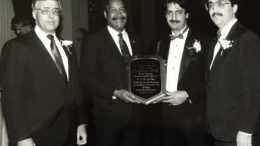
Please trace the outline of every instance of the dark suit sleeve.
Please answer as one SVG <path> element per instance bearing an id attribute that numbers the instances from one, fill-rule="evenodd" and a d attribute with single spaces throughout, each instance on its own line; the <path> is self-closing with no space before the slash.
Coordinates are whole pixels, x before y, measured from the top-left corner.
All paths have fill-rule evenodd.
<path id="1" fill-rule="evenodd" d="M 246 32 L 248 33 L 243 34 L 239 41 L 240 51 L 240 56 L 239 56 L 241 72 L 242 76 L 242 83 L 241 87 L 242 91 L 242 103 L 244 103 L 242 109 L 240 126 L 240 130 L 246 132 L 250 133 L 254 133 L 256 129 L 256 126 L 259 114 L 260 89 L 260 64 L 259 66 L 260 60 L 260 40 L 255 34 L 251 32 Z"/>
<path id="2" fill-rule="evenodd" d="M 97 62 L 99 59 L 98 49 L 104 49 L 99 47 L 100 46 L 99 43 L 103 43 L 102 42 L 94 37 L 90 37 L 92 38 L 87 39 L 83 45 L 83 47 L 85 51 L 81 58 L 81 79 L 83 87 L 84 92 L 86 95 L 87 96 L 97 96 L 107 100 L 112 100 L 113 93 L 115 89 L 115 88 L 112 87 L 101 81 L 100 78 L 105 78 L 103 77 L 98 77 Z M 101 73 L 104 74 L 106 73 Z"/>
<path id="3" fill-rule="evenodd" d="M 20 44 L 9 42 L 4 46 L 3 50 L 7 50 L 2 53 L 2 56 L 6 57 L 4 59 L 5 62 L 3 78 L 2 82 L 3 96 L 3 110 L 6 121 L 9 139 L 9 142 L 15 142 L 28 138 L 30 133 L 27 123 L 25 120 L 23 113 L 24 108 L 23 101 L 26 100 L 24 96 L 23 90 L 22 90 L 24 86 L 27 86 L 24 84 L 25 68 L 25 56 L 22 48 Z"/>
<path id="4" fill-rule="evenodd" d="M 75 89 L 75 97 L 77 109 L 77 117 L 78 123 L 76 124 L 80 125 L 83 124 L 87 124 L 87 117 L 86 112 L 87 105 L 85 100 L 84 99 L 83 90 L 80 83 L 79 72 L 79 66 L 77 60 L 76 52 L 74 47 L 73 46 L 70 50 L 72 53 L 72 61 L 73 69 L 72 67 L 74 74 L 74 80 L 75 84 L 73 85 L 73 89 Z"/>

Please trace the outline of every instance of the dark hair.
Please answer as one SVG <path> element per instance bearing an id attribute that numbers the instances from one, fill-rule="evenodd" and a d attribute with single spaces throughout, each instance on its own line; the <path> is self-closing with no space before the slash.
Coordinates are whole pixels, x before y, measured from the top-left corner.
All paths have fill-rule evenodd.
<path id="1" fill-rule="evenodd" d="M 232 6 L 235 4 L 238 4 L 238 0 L 229 0 Z M 202 3 L 207 5 L 209 0 L 201 0 L 201 4 Z"/>
<path id="2" fill-rule="evenodd" d="M 22 24 L 23 27 L 26 26 L 30 25 L 33 26 L 35 25 L 35 23 L 34 19 L 30 16 L 14 16 L 11 21 L 11 29 L 14 30 L 15 29 L 15 25 Z"/>
<path id="3" fill-rule="evenodd" d="M 166 0 L 165 4 L 164 5 L 166 11 L 167 9 L 168 4 L 172 3 L 176 3 L 177 4 L 184 9 L 185 9 L 185 12 L 188 13 L 189 11 L 187 0 Z"/>

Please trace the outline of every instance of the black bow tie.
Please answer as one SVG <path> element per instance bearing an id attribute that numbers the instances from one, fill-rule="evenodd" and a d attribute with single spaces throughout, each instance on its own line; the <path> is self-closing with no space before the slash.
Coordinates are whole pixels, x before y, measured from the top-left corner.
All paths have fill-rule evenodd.
<path id="1" fill-rule="evenodd" d="M 183 39 L 184 38 L 182 33 L 181 33 L 177 35 L 174 35 L 170 34 L 169 36 L 171 40 L 175 40 L 176 38 Z"/>

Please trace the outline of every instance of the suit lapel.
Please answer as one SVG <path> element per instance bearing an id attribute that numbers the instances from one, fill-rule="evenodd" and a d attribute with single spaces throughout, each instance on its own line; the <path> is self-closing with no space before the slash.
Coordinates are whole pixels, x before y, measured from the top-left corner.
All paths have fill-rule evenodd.
<path id="1" fill-rule="evenodd" d="M 224 49 L 220 48 L 217 54 L 216 55 L 216 56 L 212 64 L 212 66 L 210 72 L 214 72 L 214 71 L 219 64 L 221 63 L 223 57 L 222 53 L 223 55 L 223 50 Z"/>
<path id="2" fill-rule="evenodd" d="M 213 58 L 214 52 L 214 48 L 217 42 L 217 38 L 215 38 L 215 39 L 211 45 L 210 46 L 209 54 L 208 57 L 207 68 L 209 71 L 211 63 Z"/>
<path id="3" fill-rule="evenodd" d="M 45 47 L 42 42 L 38 37 L 34 31 L 32 31 L 31 40 L 32 40 L 30 44 L 32 48 L 38 49 L 39 51 L 40 52 L 36 51 L 36 53 L 39 53 L 39 57 L 40 57 L 48 62 L 49 62 L 48 65 L 49 63 L 48 69 L 55 73 L 56 74 L 61 82 L 65 85 L 64 83 L 64 79 L 63 78 L 60 74 L 51 56 Z"/>
<path id="4" fill-rule="evenodd" d="M 183 52 L 182 57 L 180 68 L 179 74 L 178 81 L 180 81 L 189 65 L 192 57 L 195 52 L 196 51 L 190 50 L 189 51 L 188 47 L 192 46 L 194 41 L 194 35 L 191 29 L 190 29 L 187 36 L 185 43 Z M 168 56 L 170 48 L 170 43 L 171 41 L 169 37 L 167 37 L 161 44 L 158 53 L 163 59 L 168 60 Z"/>
<path id="5" fill-rule="evenodd" d="M 104 47 L 106 47 L 103 49 L 106 49 L 106 52 L 112 55 L 115 60 L 117 60 L 117 63 L 119 59 L 120 60 L 124 61 L 124 59 L 120 52 L 119 52 L 118 48 L 113 39 L 107 28 L 105 28 L 104 33 L 102 40 L 103 40 L 107 43 L 104 43 Z M 109 49 L 111 48 L 106 46 L 112 46 L 112 49 Z M 110 50 L 107 50 L 108 49 Z"/>
<path id="6" fill-rule="evenodd" d="M 62 46 L 65 53 L 68 59 L 68 75 L 69 73 L 68 86 L 69 86 L 70 81 L 72 78 L 72 71 L 71 67 L 73 62 L 71 61 L 73 61 L 72 54 L 70 50 L 71 49 L 64 46 Z"/>
<path id="7" fill-rule="evenodd" d="M 136 43 L 138 43 L 136 41 L 131 34 L 128 34 L 129 39 L 132 50 L 132 55 L 136 55 L 140 53 L 138 51 L 141 49 L 137 49 L 138 47 Z"/>
<path id="8" fill-rule="evenodd" d="M 180 68 L 179 74 L 178 81 L 180 81 L 183 75 L 190 63 L 192 56 L 195 52 L 196 51 L 190 50 L 187 48 L 193 45 L 194 37 L 194 35 L 192 33 L 191 29 L 190 29 L 187 36 L 185 43 L 183 52 L 182 57 Z"/>
<path id="9" fill-rule="evenodd" d="M 227 57 L 228 54 L 226 53 L 230 51 L 231 48 L 229 48 L 229 50 L 223 50 L 223 48 L 221 47 L 218 52 L 214 60 L 211 68 L 210 73 L 214 72 L 220 64 L 221 64 L 225 57 Z M 234 40 L 232 39 L 235 35 L 235 31 L 239 24 L 237 21 L 232 27 L 226 38 L 228 40 Z M 209 69 L 210 65 L 210 64 L 213 58 L 214 50 L 215 45 L 216 45 L 217 41 L 217 39 L 214 44 L 213 49 L 211 49 L 212 51 L 212 55 L 209 56 L 211 56 L 210 60 L 211 60 L 208 67 Z"/>

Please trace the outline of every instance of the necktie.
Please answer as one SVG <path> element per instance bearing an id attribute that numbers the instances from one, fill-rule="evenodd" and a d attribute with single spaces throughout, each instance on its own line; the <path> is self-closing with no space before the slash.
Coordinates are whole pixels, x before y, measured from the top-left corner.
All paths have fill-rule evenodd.
<path id="1" fill-rule="evenodd" d="M 219 61 L 221 57 L 219 56 L 221 56 L 221 52 L 223 51 L 221 44 L 219 42 L 219 40 L 221 36 L 221 32 L 219 30 L 217 33 L 217 43 L 220 45 L 219 48 L 216 53 L 215 55 L 215 51 L 217 50 L 214 50 L 213 58 L 211 62 L 210 69 L 210 71 L 212 67 L 215 66 L 216 63 L 219 62 Z"/>
<path id="2" fill-rule="evenodd" d="M 63 63 L 60 53 L 55 43 L 53 35 L 48 35 L 47 37 L 51 40 L 50 47 L 51 47 L 51 51 L 53 55 L 53 59 L 57 68 L 59 72 L 63 78 L 66 86 L 67 86 L 67 78 Z"/>
<path id="3" fill-rule="evenodd" d="M 119 38 L 119 43 L 122 54 L 125 59 L 127 59 L 131 56 L 125 41 L 124 40 L 122 36 L 122 33 L 120 33 L 118 34 Z"/>
<path id="4" fill-rule="evenodd" d="M 217 38 L 218 40 L 221 36 L 221 32 L 219 30 L 217 33 Z"/>

